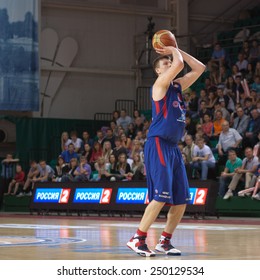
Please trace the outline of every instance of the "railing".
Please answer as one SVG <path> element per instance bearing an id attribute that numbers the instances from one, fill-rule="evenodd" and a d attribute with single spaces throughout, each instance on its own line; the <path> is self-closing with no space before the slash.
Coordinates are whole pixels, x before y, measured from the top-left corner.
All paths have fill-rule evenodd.
<path id="1" fill-rule="evenodd" d="M 123 109 L 125 109 L 127 111 L 127 115 L 131 116 L 132 117 L 133 117 L 133 113 L 136 108 L 136 104 L 134 100 L 127 100 L 119 99 L 115 101 L 115 109 L 119 111 Z"/>
<path id="2" fill-rule="evenodd" d="M 98 112 L 100 113 L 95 113 L 94 117 L 94 121 L 111 121 L 113 117 L 112 113 L 106 113 Z"/>
<path id="3" fill-rule="evenodd" d="M 136 90 L 136 101 L 138 110 L 151 110 L 151 102 L 150 91 L 150 87 L 138 87 Z"/>

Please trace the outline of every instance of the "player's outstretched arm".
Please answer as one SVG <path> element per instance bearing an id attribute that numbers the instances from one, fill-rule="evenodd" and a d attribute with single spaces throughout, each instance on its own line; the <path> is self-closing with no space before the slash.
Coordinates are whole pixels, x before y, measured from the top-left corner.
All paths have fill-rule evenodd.
<path id="1" fill-rule="evenodd" d="M 183 68 L 184 66 L 183 58 L 181 54 L 177 48 L 170 46 L 166 46 L 168 47 L 164 47 L 161 49 L 155 49 L 158 54 L 163 55 L 171 55 L 173 56 L 173 60 L 169 68 L 167 69 L 163 69 L 162 72 L 158 73 L 158 77 L 153 87 L 153 98 L 154 100 L 158 100 L 162 99 L 165 95 L 167 91 L 170 84 L 173 80 Z"/>
<path id="2" fill-rule="evenodd" d="M 183 51 L 179 49 L 179 53 L 180 52 L 182 56 L 184 61 L 191 67 L 191 71 L 186 74 L 182 77 L 175 80 L 177 82 L 181 84 L 182 88 L 182 90 L 185 90 L 186 89 L 194 83 L 204 71 L 205 69 L 205 65 L 195 58 Z"/>

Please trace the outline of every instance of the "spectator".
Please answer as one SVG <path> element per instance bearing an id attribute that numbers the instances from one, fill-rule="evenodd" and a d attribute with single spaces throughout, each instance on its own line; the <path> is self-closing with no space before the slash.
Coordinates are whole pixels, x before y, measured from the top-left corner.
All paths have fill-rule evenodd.
<path id="1" fill-rule="evenodd" d="M 255 90 L 257 93 L 258 94 L 260 94 L 260 75 L 255 75 L 254 77 L 254 81 L 251 85 L 251 89 Z"/>
<path id="2" fill-rule="evenodd" d="M 246 128 L 245 136 L 243 139 L 243 146 L 245 147 L 247 146 L 254 147 L 254 146 L 258 141 L 257 135 L 260 130 L 260 115 L 257 110 L 258 109 L 253 109 L 251 112 L 252 118 L 250 118 L 247 129 Z"/>
<path id="3" fill-rule="evenodd" d="M 224 87 L 220 86 L 222 87 L 219 86 L 217 89 L 217 97 L 218 95 L 217 102 L 215 102 L 220 104 L 223 100 L 225 104 L 226 109 L 228 107 L 229 103 L 229 97 L 226 95 L 224 95 Z"/>
<path id="4" fill-rule="evenodd" d="M 80 159 L 80 163 L 78 167 L 76 169 L 74 173 L 75 176 L 73 180 L 75 182 L 85 182 L 89 181 L 91 173 L 91 168 L 89 164 L 87 162 L 85 157 L 83 156 L 81 156 Z"/>
<path id="5" fill-rule="evenodd" d="M 189 116 L 190 114 L 191 118 L 197 118 L 198 116 L 198 98 L 196 94 L 196 91 L 193 90 L 192 92 L 191 90 L 190 97 L 188 105 L 188 111 L 187 109 Z"/>
<path id="6" fill-rule="evenodd" d="M 89 144 L 87 142 L 84 146 L 84 150 L 81 155 L 85 157 L 87 161 L 87 162 L 91 162 L 90 161 L 92 154 L 93 150 Z"/>
<path id="7" fill-rule="evenodd" d="M 219 102 L 221 103 L 216 102 L 214 108 L 215 106 L 215 112 L 219 110 L 223 113 L 222 114 L 223 119 L 224 119 L 228 121 L 230 120 L 230 114 L 228 110 L 226 109 L 224 101 Z"/>
<path id="8" fill-rule="evenodd" d="M 32 192 L 27 190 L 30 189 L 31 184 L 33 189 L 34 186 L 33 179 L 37 178 L 40 173 L 41 168 L 39 164 L 34 160 L 31 160 L 30 163 L 30 167 L 29 171 L 27 175 L 27 178 L 24 185 L 22 191 L 16 196 L 18 197 L 27 196 L 31 196 L 32 194 Z"/>
<path id="9" fill-rule="evenodd" d="M 134 124 L 132 123 L 130 123 L 128 127 L 127 137 L 131 139 L 131 140 L 135 139 L 136 134 L 136 130 Z"/>
<path id="10" fill-rule="evenodd" d="M 93 139 L 89 137 L 91 136 L 90 135 L 88 131 L 83 131 L 82 136 L 82 142 L 81 149 L 82 153 L 84 150 L 84 146 L 85 144 L 89 144 L 90 147 L 92 147 L 94 143 Z"/>
<path id="11" fill-rule="evenodd" d="M 137 117 L 134 121 L 135 129 L 136 133 L 138 131 L 143 131 L 144 127 L 144 121 L 141 117 Z"/>
<path id="12" fill-rule="evenodd" d="M 74 144 L 72 143 L 71 142 L 68 146 L 68 150 L 63 151 L 61 155 L 65 162 L 65 163 L 69 163 L 72 158 L 78 158 L 78 155 L 75 151 Z"/>
<path id="13" fill-rule="evenodd" d="M 209 101 L 207 105 L 206 106 L 207 109 L 211 110 L 211 113 L 214 109 L 214 106 L 217 101 L 218 101 L 218 97 L 214 91 L 209 91 Z"/>
<path id="14" fill-rule="evenodd" d="M 177 145 L 181 153 L 183 152 L 184 147 L 184 143 L 181 141 L 179 141 Z"/>
<path id="15" fill-rule="evenodd" d="M 221 175 L 219 179 L 219 195 L 223 198 L 227 190 L 226 190 L 228 185 L 231 181 L 233 177 L 236 173 L 234 171 L 242 166 L 242 161 L 237 155 L 235 150 L 230 149 L 228 152 L 228 159 L 225 165 L 225 168 Z"/>
<path id="16" fill-rule="evenodd" d="M 102 147 L 105 140 L 104 139 L 104 135 L 102 131 L 103 130 L 98 130 L 96 133 L 96 137 L 94 139 L 93 148 L 96 142 L 97 143 L 98 142 Z"/>
<path id="17" fill-rule="evenodd" d="M 127 137 L 125 133 L 122 133 L 120 137 L 122 145 L 127 151 L 127 153 L 129 153 L 131 149 L 132 143 L 131 139 Z"/>
<path id="18" fill-rule="evenodd" d="M 109 172 L 108 177 L 109 179 L 110 177 L 110 181 L 115 181 L 118 176 L 119 175 L 120 175 L 119 171 L 117 169 L 117 161 L 115 156 L 113 155 L 115 154 L 111 154 L 109 158 L 109 164 L 108 171 L 109 169 L 108 174 Z"/>
<path id="19" fill-rule="evenodd" d="M 240 54 L 241 52 L 244 56 L 244 59 L 248 60 L 250 51 L 249 43 L 248 41 L 244 41 L 243 44 L 242 49 L 241 47 Z"/>
<path id="20" fill-rule="evenodd" d="M 209 145 L 209 139 L 207 135 L 205 134 L 204 133 L 202 129 L 202 125 L 198 123 L 196 126 L 195 142 L 196 144 L 197 142 L 197 140 L 203 138 L 205 143 L 208 145 Z"/>
<path id="21" fill-rule="evenodd" d="M 210 77 L 207 77 L 205 78 L 204 87 L 207 91 L 208 92 L 212 91 L 214 92 L 216 91 L 216 87 L 214 83 L 212 81 Z"/>
<path id="22" fill-rule="evenodd" d="M 110 127 L 113 133 L 113 136 L 118 136 L 118 128 L 116 124 L 116 122 L 112 121 L 110 123 Z"/>
<path id="23" fill-rule="evenodd" d="M 205 100 L 201 100 L 200 105 L 199 116 L 201 125 L 203 123 L 204 117 L 205 114 L 210 115 L 208 116 L 212 117 L 211 111 L 208 109 L 207 109 L 206 105 L 206 101 Z"/>
<path id="24" fill-rule="evenodd" d="M 66 132 L 62 132 L 61 137 L 61 150 L 62 152 L 68 150 L 68 145 L 73 142 L 71 140 L 70 138 L 69 140 L 69 136 L 68 132 L 64 131 Z"/>
<path id="25" fill-rule="evenodd" d="M 117 178 L 120 178 L 122 180 L 131 180 L 133 173 L 131 172 L 131 168 L 129 164 L 128 162 L 127 164 L 127 157 L 125 153 L 120 153 L 118 157 L 117 169 L 119 172 L 121 176 Z"/>
<path id="26" fill-rule="evenodd" d="M 226 68 L 223 64 L 223 66 L 221 66 L 219 70 L 219 74 L 217 78 L 217 84 L 221 84 L 224 85 L 228 77 L 229 73 L 229 70 L 228 72 Z"/>
<path id="27" fill-rule="evenodd" d="M 81 139 L 77 137 L 77 133 L 76 131 L 72 131 L 70 134 L 72 144 L 74 145 L 74 151 L 77 153 L 79 153 L 80 149 L 81 149 L 82 141 Z"/>
<path id="28" fill-rule="evenodd" d="M 207 180 L 208 173 L 208 169 L 211 168 L 215 168 L 215 162 L 216 162 L 213 154 L 209 146 L 205 145 L 204 139 L 202 138 L 197 140 L 197 145 L 195 145 L 193 153 L 192 164 L 192 168 L 196 170 L 201 170 L 201 180 Z"/>
<path id="29" fill-rule="evenodd" d="M 129 157 L 129 158 L 133 159 L 135 154 L 138 153 L 139 153 L 141 160 L 142 161 L 144 161 L 144 157 L 143 148 L 141 142 L 138 140 L 136 139 L 132 141 L 132 144 L 131 153 Z"/>
<path id="30" fill-rule="evenodd" d="M 200 105 L 202 100 L 205 101 L 206 106 L 207 105 L 209 100 L 208 99 L 206 88 L 205 90 L 204 88 L 200 90 L 200 96 L 198 100 L 198 104 Z M 199 109 L 201 110 L 201 106 Z"/>
<path id="31" fill-rule="evenodd" d="M 254 68 L 252 63 L 248 63 L 247 68 L 245 74 L 245 79 L 247 80 L 248 84 L 252 84 L 254 81 Z"/>
<path id="32" fill-rule="evenodd" d="M 113 150 L 113 154 L 115 157 L 117 162 L 119 154 L 122 154 L 123 153 L 127 155 L 127 151 L 126 148 L 123 147 L 121 141 L 122 140 L 118 137 L 116 137 L 115 140 L 115 148 Z"/>
<path id="33" fill-rule="evenodd" d="M 217 110 L 215 113 L 215 121 L 213 123 L 213 136 L 218 137 L 219 137 L 219 136 L 222 131 L 222 125 L 225 120 L 223 117 L 222 111 L 221 110 Z"/>
<path id="34" fill-rule="evenodd" d="M 202 130 L 205 135 L 210 138 L 212 136 L 213 128 L 213 123 L 211 119 L 211 116 L 210 115 L 206 113 L 203 118 L 203 123 L 201 124 Z"/>
<path id="35" fill-rule="evenodd" d="M 247 69 L 248 62 L 245 58 L 244 54 L 243 53 L 239 53 L 238 55 L 238 59 L 236 63 L 237 66 L 239 71 L 240 72 L 244 75 Z"/>
<path id="36" fill-rule="evenodd" d="M 41 160 L 39 161 L 40 169 L 39 177 L 34 177 L 36 178 L 31 179 L 33 183 L 38 182 L 47 182 L 52 180 L 54 174 L 54 170 L 48 165 L 47 165 L 45 160 Z"/>
<path id="37" fill-rule="evenodd" d="M 234 120 L 233 128 L 237 130 L 239 134 L 243 137 L 247 128 L 249 121 L 249 116 L 245 115 L 242 107 L 238 107 L 236 110 L 237 116 Z"/>
<path id="38" fill-rule="evenodd" d="M 125 109 L 122 109 L 120 112 L 120 116 L 118 120 L 117 119 L 117 124 L 118 126 L 122 126 L 125 131 L 127 132 L 128 125 L 132 122 L 132 121 L 131 117 L 127 115 L 127 113 Z"/>
<path id="39" fill-rule="evenodd" d="M 237 76 L 240 76 L 241 78 L 242 74 L 240 71 L 239 73 L 239 69 L 237 65 L 235 64 L 233 65 L 231 70 L 233 79 L 235 80 Z"/>
<path id="40" fill-rule="evenodd" d="M 136 152 L 133 157 L 133 161 L 131 167 L 131 172 L 129 173 L 132 177 L 132 180 L 136 181 L 143 180 L 144 180 L 144 164 L 139 153 L 137 152 Z"/>
<path id="41" fill-rule="evenodd" d="M 249 53 L 249 57 L 248 58 L 249 62 L 253 64 L 255 66 L 260 56 L 260 46 L 258 44 L 257 40 L 253 40 L 252 43 Z"/>
<path id="42" fill-rule="evenodd" d="M 19 162 L 19 159 L 17 158 L 14 159 L 12 154 L 7 154 L 5 159 L 3 159 L 1 163 L 2 167 L 1 174 L 1 184 L 3 187 L 2 193 L 4 192 L 11 181 L 14 175 L 14 169 L 15 167 L 17 162 Z"/>
<path id="43" fill-rule="evenodd" d="M 182 156 L 184 163 L 186 172 L 188 179 L 192 179 L 192 171 L 190 162 L 188 160 L 187 155 L 183 152 L 182 151 Z"/>
<path id="44" fill-rule="evenodd" d="M 227 81 L 226 79 L 224 90 L 224 94 L 231 93 L 234 95 L 236 94 L 236 87 L 235 78 L 234 80 L 233 76 L 228 76 Z"/>
<path id="45" fill-rule="evenodd" d="M 54 171 L 54 175 L 52 179 L 53 182 L 61 182 L 62 175 L 63 176 L 69 171 L 69 167 L 68 166 L 65 162 L 62 156 L 59 156 L 57 160 L 57 165 L 55 167 Z"/>
<path id="46" fill-rule="evenodd" d="M 193 153 L 195 145 L 193 141 L 193 140 L 192 136 L 187 134 L 185 137 L 185 141 L 186 145 L 183 150 L 183 154 L 184 152 L 187 158 L 187 162 L 191 164 L 192 162 Z"/>
<path id="47" fill-rule="evenodd" d="M 259 93 L 258 95 L 255 89 L 251 89 L 250 92 L 250 97 L 252 101 L 252 105 L 256 108 L 257 108 L 257 103 L 260 102 L 260 97 Z M 259 95 L 259 99 L 258 96 Z"/>
<path id="48" fill-rule="evenodd" d="M 191 116 L 187 115 L 186 114 L 186 118 L 185 120 L 186 124 L 185 129 L 188 135 L 189 134 L 193 136 L 196 134 L 196 125 L 191 118 Z"/>
<path id="49" fill-rule="evenodd" d="M 62 176 L 61 181 L 62 182 L 70 182 L 74 181 L 75 173 L 76 168 L 77 170 L 78 164 L 78 160 L 77 158 L 73 158 L 70 160 L 68 173 Z"/>
<path id="50" fill-rule="evenodd" d="M 222 132 L 220 133 L 219 140 L 217 145 L 219 158 L 219 163 L 225 161 L 226 161 L 227 154 L 230 149 L 238 151 L 240 143 L 241 143 L 242 139 L 241 135 L 233 128 L 231 128 L 229 127 L 229 123 L 226 121 L 225 120 L 222 124 Z"/>
<path id="51" fill-rule="evenodd" d="M 113 130 L 110 128 L 108 128 L 106 132 L 106 135 L 102 143 L 103 146 L 105 142 L 109 141 L 113 150 L 114 146 L 115 148 L 115 136 L 113 134 Z"/>
<path id="52" fill-rule="evenodd" d="M 254 156 L 258 156 L 259 160 L 260 158 L 260 130 L 258 133 L 258 138 L 259 142 L 254 146 L 253 150 L 253 154 Z"/>
<path id="53" fill-rule="evenodd" d="M 112 121 L 116 123 L 120 116 L 120 114 L 118 110 L 114 110 L 116 111 L 113 111 L 112 116 Z"/>
<path id="54" fill-rule="evenodd" d="M 260 76 L 260 61 L 258 61 L 257 63 L 256 61 L 255 70 L 255 75 L 253 76 Z"/>
<path id="55" fill-rule="evenodd" d="M 225 49 L 221 47 L 220 43 L 215 43 L 214 49 L 212 54 L 211 57 L 210 61 L 208 63 L 209 70 L 212 71 L 214 69 L 219 69 L 220 66 L 225 65 L 226 59 L 226 54 Z"/>
<path id="56" fill-rule="evenodd" d="M 103 159 L 104 157 L 105 163 L 108 163 L 109 162 L 109 158 L 113 151 L 111 144 L 111 142 L 109 141 L 105 141 L 103 146 L 102 157 Z"/>
<path id="57" fill-rule="evenodd" d="M 233 192 L 236 188 L 240 179 L 244 174 L 245 178 L 245 189 L 249 188 L 249 184 L 252 177 L 257 168 L 259 161 L 258 163 L 258 158 L 255 156 L 253 156 L 253 152 L 252 148 L 248 147 L 245 150 L 245 157 L 242 162 L 242 167 L 240 168 L 236 168 L 234 172 L 236 172 L 235 173 L 228 187 L 228 190 L 224 196 L 223 199 L 228 199 L 233 196 Z"/>
<path id="58" fill-rule="evenodd" d="M 140 117 L 142 120 L 143 122 L 145 118 L 143 114 L 141 114 L 139 110 L 135 109 L 133 113 L 133 118 L 135 121 L 137 117 L 138 119 Z"/>
<path id="59" fill-rule="evenodd" d="M 93 148 L 91 157 L 89 161 L 90 165 L 91 165 L 92 169 L 94 169 L 94 165 L 98 158 L 103 156 L 102 155 L 103 152 L 101 144 L 99 142 L 95 142 Z"/>
<path id="60" fill-rule="evenodd" d="M 22 170 L 22 166 L 18 164 L 16 166 L 16 172 L 14 177 L 11 182 L 10 181 L 8 188 L 8 192 L 4 194 L 6 195 L 16 195 L 20 187 L 24 185 L 25 175 L 24 171 Z M 14 188 L 14 190 L 12 189 Z M 13 193 L 12 191 L 13 190 Z"/>
<path id="61" fill-rule="evenodd" d="M 105 181 L 109 179 L 110 179 L 109 168 L 109 163 L 106 163 L 106 161 L 104 157 L 99 157 L 97 161 L 94 166 L 96 171 L 98 171 L 98 175 L 97 180 Z"/>
<path id="62" fill-rule="evenodd" d="M 248 116 L 252 117 L 251 112 L 252 110 L 256 108 L 253 104 L 252 102 L 252 98 L 248 97 L 246 98 L 245 99 L 244 113 Z"/>

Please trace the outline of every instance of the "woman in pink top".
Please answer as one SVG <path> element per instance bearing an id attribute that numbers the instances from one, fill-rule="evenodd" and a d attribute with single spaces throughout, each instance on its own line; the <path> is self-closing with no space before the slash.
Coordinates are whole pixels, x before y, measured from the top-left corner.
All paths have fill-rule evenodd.
<path id="1" fill-rule="evenodd" d="M 213 123 L 209 115 L 207 114 L 205 114 L 203 118 L 202 130 L 204 134 L 205 134 L 209 137 L 213 136 L 212 135 L 213 125 Z"/>

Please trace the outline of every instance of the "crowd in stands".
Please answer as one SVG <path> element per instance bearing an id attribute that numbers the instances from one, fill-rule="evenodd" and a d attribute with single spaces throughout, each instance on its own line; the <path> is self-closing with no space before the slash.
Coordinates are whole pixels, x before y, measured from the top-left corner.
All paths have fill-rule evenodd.
<path id="1" fill-rule="evenodd" d="M 241 196 L 250 195 L 254 198 L 260 200 L 260 165 L 259 161 L 260 155 L 260 47 L 257 40 L 244 43 L 236 61 L 232 63 L 224 49 L 217 43 L 208 64 L 208 75 L 205 75 L 203 88 L 198 92 L 190 89 L 183 94 L 187 109 L 185 134 L 178 145 L 181 150 L 189 179 L 198 179 L 203 180 L 219 178 L 219 195 L 225 199 L 237 195 Z M 86 130 L 79 136 L 77 131 L 63 132 L 61 136 L 61 150 L 57 158 L 57 165 L 52 168 L 43 159 L 39 163 L 32 161 L 26 180 L 21 166 L 17 165 L 15 176 L 10 182 L 7 195 L 11 194 L 21 196 L 31 194 L 30 189 L 36 181 L 71 182 L 134 180 L 145 180 L 144 146 L 151 121 L 146 119 L 138 110 L 134 110 L 132 118 L 123 108 L 120 112 L 114 110 L 113 118 L 108 126 L 97 130 L 96 135 L 92 136 Z M 19 192 L 19 185 L 23 185 Z"/>

